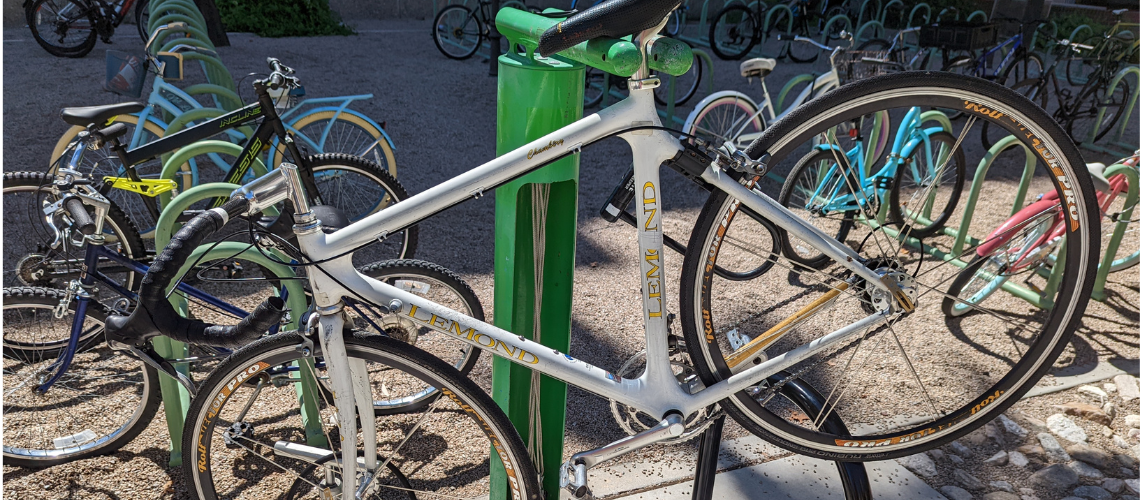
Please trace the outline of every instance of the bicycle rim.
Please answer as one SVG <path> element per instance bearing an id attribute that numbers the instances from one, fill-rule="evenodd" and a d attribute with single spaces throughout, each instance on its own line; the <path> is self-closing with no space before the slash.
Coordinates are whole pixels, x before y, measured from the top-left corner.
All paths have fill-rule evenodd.
<path id="1" fill-rule="evenodd" d="M 769 395 L 777 386 L 761 384 L 720 402 L 729 414 L 751 432 L 790 450 L 822 458 L 862 461 L 897 457 L 938 446 L 981 426 L 1018 400 L 1048 369 L 1064 347 L 1086 305 L 1098 252 L 1099 232 L 1091 185 L 1075 146 L 1048 116 L 1008 89 L 977 79 L 962 79 L 943 74 L 903 73 L 865 80 L 812 100 L 769 128 L 747 151 L 754 157 L 767 153 L 771 170 L 799 159 L 819 142 L 819 134 L 842 124 L 883 110 L 900 118 L 912 107 L 956 109 L 969 117 L 962 126 L 977 127 L 977 120 L 990 120 L 1014 134 L 1054 170 L 1034 191 L 1062 188 L 1067 193 L 1064 224 L 1067 234 L 1067 255 L 1052 309 L 1038 309 L 1009 294 L 992 295 L 974 316 L 948 320 L 940 308 L 950 283 L 960 273 L 958 265 L 899 243 L 897 228 L 883 222 L 879 212 L 860 212 L 845 244 L 878 273 L 896 275 L 914 301 L 915 311 L 893 316 L 880 326 L 851 330 L 849 335 L 806 358 L 796 358 L 786 370 L 826 395 L 825 414 L 839 414 L 852 435 L 833 435 Z M 763 359 L 772 359 L 882 309 L 882 296 L 834 262 L 816 272 L 777 260 L 771 271 L 748 282 L 729 282 L 708 271 L 728 248 L 744 251 L 727 243 L 735 239 L 748 243 L 752 237 L 724 223 L 724 214 L 734 201 L 722 194 L 712 196 L 700 216 L 683 265 L 681 315 L 688 349 L 707 387 Z M 1017 189 L 1001 188 L 991 179 L 984 203 L 975 207 L 969 234 L 983 238 L 1007 217 Z M 921 241 L 946 255 L 953 240 L 943 235 Z M 975 148 L 965 150 L 967 164 L 979 161 L 985 152 Z M 850 145 L 841 139 L 827 143 L 842 150 Z M 977 247 L 971 244 L 961 250 L 966 256 Z"/>
<path id="2" fill-rule="evenodd" d="M 465 59 L 473 55 L 479 48 L 482 36 L 482 27 L 480 22 L 467 8 L 460 6 L 452 6 L 441 10 L 437 16 L 433 25 L 433 37 L 439 50 L 447 57 L 455 59 Z"/>
<path id="3" fill-rule="evenodd" d="M 307 114 L 290 124 L 302 137 L 294 138 L 301 147 L 309 150 L 309 154 L 332 153 L 342 153 L 362 157 L 374 162 L 395 177 L 397 173 L 393 149 L 382 132 L 362 117 L 353 113 L 345 112 L 337 116 L 335 111 L 329 110 Z M 285 145 L 279 145 L 275 149 L 270 165 L 276 166 L 288 158 Z M 317 146 L 321 144 L 323 138 L 323 148 Z M 336 120 L 329 123 L 335 115 Z"/>

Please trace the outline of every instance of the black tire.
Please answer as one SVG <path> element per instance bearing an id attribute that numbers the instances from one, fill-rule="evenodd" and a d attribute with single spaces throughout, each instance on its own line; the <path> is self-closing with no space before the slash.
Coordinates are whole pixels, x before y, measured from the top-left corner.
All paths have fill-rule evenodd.
<path id="1" fill-rule="evenodd" d="M 445 306 L 481 321 L 485 320 L 484 310 L 474 291 L 456 274 L 438 265 L 423 261 L 411 260 L 389 260 L 368 265 L 359 269 L 362 274 L 402 289 L 407 292 L 422 296 L 435 303 Z M 383 328 L 386 335 L 409 343 L 456 368 L 462 375 L 468 375 L 477 363 L 481 351 L 439 332 L 394 315 L 379 320 L 377 325 Z M 410 401 L 402 400 L 398 403 L 384 403 L 377 401 L 374 406 L 378 415 L 384 415 L 418 410 L 431 403 L 439 394 L 435 391 L 419 396 Z M 354 329 L 365 331 L 374 330 L 371 322 L 358 320 Z M 413 330 L 415 334 L 411 336 L 407 330 Z M 439 294 L 442 288 L 447 292 Z"/>
<path id="2" fill-rule="evenodd" d="M 28 349 L 13 342 L 25 326 L 38 329 L 58 327 L 59 332 L 51 337 L 69 334 L 78 301 L 70 300 L 65 318 L 55 319 L 53 310 L 65 296 L 65 292 L 48 288 L 21 287 L 4 289 L 4 382 L 5 389 L 3 429 L 5 436 L 3 455 L 6 465 L 37 468 L 55 465 L 113 452 L 124 446 L 145 429 L 154 417 L 160 402 L 157 370 L 128 354 L 112 351 L 102 339 L 102 326 L 109 311 L 100 304 L 91 300 L 87 309 L 85 326 L 90 332 L 81 336 L 78 351 L 63 378 L 42 395 L 33 391 L 39 384 L 28 378 L 51 372 L 44 366 L 56 362 L 60 349 L 58 342 L 54 348 L 45 341 L 42 349 Z M 60 449 L 54 440 L 71 437 L 73 446 Z"/>
<path id="3" fill-rule="evenodd" d="M 811 220 L 815 226 L 819 227 L 839 241 L 844 241 L 854 224 L 854 217 L 859 208 L 853 205 L 850 210 L 837 213 L 825 214 L 817 213 L 818 206 L 808 204 L 816 201 L 810 198 L 815 191 L 835 193 L 842 197 L 851 193 L 848 183 L 843 175 L 826 175 L 825 179 L 820 180 L 822 168 L 830 169 L 835 163 L 835 157 L 830 150 L 815 150 L 800 159 L 789 173 L 778 198 L 779 203 L 806 220 Z M 822 253 L 802 243 L 781 228 L 781 235 L 783 255 L 800 265 L 815 269 L 823 268 L 831 259 Z M 840 154 L 840 160 L 843 164 L 842 169 L 852 168 L 844 155 Z M 858 186 L 858 182 L 853 179 L 851 185 Z"/>
<path id="4" fill-rule="evenodd" d="M 700 86 L 703 75 L 702 71 L 703 65 L 701 57 L 694 57 L 692 66 L 689 71 L 682 75 L 675 77 L 676 87 L 674 96 L 675 102 L 675 106 L 682 106 L 697 94 Z M 654 100 L 661 106 L 668 106 L 668 94 L 670 87 L 669 83 L 671 80 L 671 75 L 661 75 L 662 84 L 654 90 Z"/>
<path id="5" fill-rule="evenodd" d="M 340 153 L 327 153 L 309 157 L 308 162 L 313 171 L 323 201 L 342 210 L 351 221 L 356 221 L 396 203 L 406 200 L 409 196 L 404 187 L 385 169 L 369 159 Z M 381 260 L 413 258 L 418 244 L 418 226 L 413 226 L 389 235 L 384 240 L 357 251 L 353 258 L 359 262 L 373 262 Z"/>
<path id="6" fill-rule="evenodd" d="M 5 238 L 4 267 L 4 286 L 16 286 L 20 285 L 66 287 L 70 280 L 78 278 L 84 256 L 83 249 L 66 243 L 56 250 L 50 249 L 54 234 L 44 220 L 43 205 L 56 201 L 56 196 L 51 191 L 56 176 L 41 172 L 8 172 L 3 175 L 4 211 L 3 233 L 9 237 Z M 127 258 L 138 261 L 146 258 L 145 244 L 130 217 L 112 202 L 104 223 L 105 243 Z M 100 268 L 119 283 L 131 290 L 136 290 L 142 277 L 139 272 L 111 270 L 122 268 L 106 260 L 100 260 Z"/>
<path id="7" fill-rule="evenodd" d="M 748 54 L 759 39 L 761 27 L 758 19 L 752 10 L 742 5 L 733 5 L 723 9 L 715 15 L 709 29 L 709 37 L 710 47 L 715 54 L 722 59 L 729 60 L 737 60 Z"/>
<path id="8" fill-rule="evenodd" d="M 396 379 L 443 388 L 450 398 L 437 398 L 438 405 L 448 407 L 430 415 L 445 422 L 431 422 L 431 428 L 415 427 L 401 419 L 417 419 L 415 415 L 395 415 L 386 417 L 385 424 L 393 424 L 377 431 L 396 432 L 413 429 L 408 438 L 422 436 L 427 442 L 403 439 L 382 443 L 378 452 L 384 456 L 399 456 L 400 449 L 390 450 L 399 443 L 410 454 L 431 449 L 430 453 L 419 459 L 456 460 L 459 466 L 466 460 L 474 464 L 472 469 L 462 468 L 464 474 L 450 478 L 464 480 L 466 486 L 478 488 L 480 478 L 486 481 L 492 447 L 507 463 L 507 470 L 514 473 L 515 498 L 537 500 L 541 496 L 536 475 L 523 442 L 506 416 L 480 387 L 453 368 L 417 348 L 393 339 L 354 333 L 344 335 L 349 357 L 387 367 L 385 371 L 369 372 L 374 384 Z M 232 426 L 230 422 L 250 394 L 252 382 L 290 373 L 283 368 L 294 362 L 307 363 L 302 345 L 311 345 L 314 358 L 321 355 L 319 342 L 305 343 L 307 339 L 296 333 L 286 333 L 262 339 L 235 352 L 221 364 L 201 387 L 188 412 L 182 443 L 189 456 L 182 462 L 188 489 L 199 498 L 207 500 L 234 496 L 233 488 L 248 488 L 259 492 L 276 485 L 288 487 L 278 481 L 279 465 L 286 470 L 303 468 L 310 465 L 275 455 L 268 457 L 256 454 L 260 446 L 226 448 L 218 434 Z M 261 409 L 247 414 L 242 422 L 254 424 L 252 433 L 243 438 L 247 442 L 266 443 L 271 450 L 276 439 L 305 443 L 305 438 L 293 385 L 286 381 L 282 392 L 269 383 L 257 396 L 269 402 L 280 401 L 282 405 L 258 405 Z M 270 467 L 236 482 L 231 480 L 230 474 L 240 474 L 229 460 L 235 456 L 248 463 L 270 462 Z M 408 479 L 416 488 L 440 486 L 430 481 L 440 472 L 455 471 L 450 466 L 433 472 L 419 468 L 417 474 L 407 473 Z M 321 418 L 326 438 L 335 442 L 340 429 L 328 424 L 328 419 Z M 328 414 L 330 401 L 316 401 Z M 461 432 L 439 433 L 461 427 Z M 473 443 L 463 443 L 463 437 L 469 437 Z M 285 484 L 295 479 L 290 473 Z M 377 477 L 383 485 L 386 477 Z"/>
<path id="9" fill-rule="evenodd" d="M 976 76 L 976 64 L 972 56 L 959 56 L 951 59 L 949 61 L 942 70 L 943 71 L 959 75 L 968 76 Z M 946 114 L 949 119 L 955 120 L 964 115 L 961 111 L 953 109 L 938 109 Z"/>
<path id="10" fill-rule="evenodd" d="M 97 32 L 96 13 L 94 8 L 80 0 L 36 0 L 29 4 L 25 11 L 26 18 L 34 38 L 41 47 L 51 54 L 58 57 L 79 58 L 86 56 L 93 48 L 96 42 Z"/>
<path id="11" fill-rule="evenodd" d="M 599 105 L 602 101 L 605 93 L 608 89 L 605 88 L 606 76 L 604 72 L 593 67 L 587 66 L 585 72 L 584 103 L 584 108 L 591 108 Z"/>
<path id="12" fill-rule="evenodd" d="M 1108 81 L 1103 82 L 1092 91 L 1085 91 L 1078 99 L 1065 124 L 1067 131 L 1072 138 L 1079 143 L 1084 143 L 1089 136 L 1100 117 L 1100 126 L 1097 130 L 1092 142 L 1100 141 L 1114 129 L 1131 97 L 1132 90 L 1127 79 L 1121 79 L 1111 95 L 1107 94 Z"/>
<path id="13" fill-rule="evenodd" d="M 148 23 L 150 15 L 149 8 L 149 0 L 139 0 L 134 9 L 134 18 L 138 34 L 144 43 L 149 41 Z"/>
<path id="14" fill-rule="evenodd" d="M 803 64 L 815 62 L 819 58 L 821 50 L 814 45 L 804 42 L 797 42 L 790 39 L 787 43 L 787 47 L 786 51 L 788 58 L 794 62 Z M 803 36 L 810 37 L 806 32 Z"/>
<path id="15" fill-rule="evenodd" d="M 434 20 L 432 27 L 432 38 L 440 52 L 450 59 L 464 60 L 474 55 L 481 45 L 484 27 L 478 16 L 473 15 L 471 10 L 461 5 L 450 5 L 440 10 Z"/>
<path id="16" fill-rule="evenodd" d="M 936 199 L 941 199 L 943 208 L 931 221 L 929 225 L 913 223 L 914 218 L 904 214 L 902 209 L 904 199 L 907 206 L 915 202 L 913 194 L 909 196 L 902 191 L 913 187 L 917 194 L 927 193 L 929 178 L 916 182 L 911 166 L 917 162 L 916 156 L 925 156 L 924 146 L 920 144 L 904 164 L 900 165 L 892 182 L 888 206 L 892 220 L 902 222 L 901 230 L 912 237 L 922 239 L 938 233 L 945 225 L 954 211 L 960 199 L 967 173 L 965 155 L 961 148 L 953 150 L 957 138 L 947 132 L 938 132 L 930 135 L 931 143 L 937 142 L 942 143 L 944 152 L 954 151 L 953 157 L 944 161 L 941 157 L 936 157 L 934 166 L 940 178 L 937 184 L 940 188 L 933 193 Z M 938 193 L 948 185 L 950 193 Z M 931 144 L 933 155 L 939 155 L 938 150 Z"/>
<path id="17" fill-rule="evenodd" d="M 1045 64 L 1042 59 L 1038 54 L 1030 52 L 1017 57 L 1007 66 L 1002 71 L 995 81 L 1003 85 L 1010 86 L 1021 81 L 1034 78 L 1039 79 L 1044 77 Z"/>
<path id="18" fill-rule="evenodd" d="M 886 460 L 941 446 L 984 425 L 1015 403 L 1048 371 L 1067 344 L 1087 305 L 1100 255 L 1099 211 L 1094 191 L 1078 149 L 1052 118 L 1011 90 L 980 79 L 955 77 L 944 73 L 906 72 L 857 81 L 804 104 L 776 123 L 745 151 L 755 159 L 763 153 L 771 170 L 796 160 L 815 144 L 819 133 L 882 110 L 904 115 L 911 107 L 957 109 L 981 120 L 991 120 L 1017 135 L 1020 141 L 1056 169 L 1049 179 L 1053 187 L 1066 192 L 1064 223 L 1068 258 L 1059 271 L 1062 277 L 1052 310 L 1026 309 L 1025 303 L 1009 296 L 1007 303 L 986 302 L 992 313 L 974 314 L 968 320 L 947 324 L 940 297 L 960 269 L 928 255 L 924 263 L 916 250 L 899 254 L 896 241 L 879 234 L 877 241 L 857 246 L 857 254 L 878 272 L 917 275 L 915 286 L 927 296 L 916 298 L 914 312 L 893 316 L 888 326 L 849 329 L 844 337 L 839 328 L 859 318 L 872 318 L 864 307 L 874 305 L 873 293 L 837 263 L 822 273 L 788 268 L 788 275 L 775 269 L 750 283 L 722 280 L 708 270 L 716 264 L 726 229 L 706 214 L 725 204 L 727 195 L 713 194 L 693 231 L 683 265 L 681 286 L 681 318 L 688 352 L 707 391 L 732 374 L 725 357 L 737 351 L 732 339 L 757 338 L 782 321 L 827 297 L 817 315 L 795 324 L 758 352 L 739 353 L 737 367 L 743 369 L 765 355 L 769 361 L 835 331 L 834 343 L 809 357 L 786 357 L 776 366 L 813 385 L 822 394 L 837 394 L 826 406 L 847 424 L 852 433 L 831 433 L 804 423 L 794 408 L 768 404 L 767 394 L 778 386 L 762 384 L 743 390 L 718 403 L 748 431 L 787 450 L 827 460 L 854 461 Z M 1008 219 L 1007 199 L 993 196 L 977 207 L 974 221 Z M 1016 317 L 1016 336 L 1005 326 L 1008 317 Z M 986 227 L 970 227 L 973 234 L 986 234 Z M 845 398 L 835 391 L 846 387 L 853 389 Z M 902 421 L 901 417 L 918 415 L 925 418 Z M 860 231 L 875 227 L 860 222 Z M 936 389 L 933 397 L 923 387 Z"/>
<path id="19" fill-rule="evenodd" d="M 1048 81 L 1043 82 L 1035 77 L 1017 82 L 1007 86 L 1013 90 L 1025 96 L 1031 101 L 1043 110 L 1047 110 L 1049 102 Z M 981 139 L 983 147 L 988 150 L 999 141 L 1009 135 L 1009 132 L 996 125 L 991 125 L 990 121 L 984 121 L 981 127 Z"/>

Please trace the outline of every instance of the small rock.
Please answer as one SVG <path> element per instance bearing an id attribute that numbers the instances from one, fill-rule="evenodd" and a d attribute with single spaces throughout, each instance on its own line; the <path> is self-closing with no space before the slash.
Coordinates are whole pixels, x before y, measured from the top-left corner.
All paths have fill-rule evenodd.
<path id="1" fill-rule="evenodd" d="M 1117 391 L 1117 387 L 1115 384 L 1111 383 L 1105 383 L 1103 387 L 1104 387 L 1104 390 L 1108 393 L 1114 393 Z"/>
<path id="2" fill-rule="evenodd" d="M 1047 418 L 1047 426 L 1051 432 L 1062 438 L 1072 442 L 1082 443 L 1087 441 L 1087 435 L 1084 430 L 1067 417 L 1061 414 L 1054 414 Z"/>
<path id="3" fill-rule="evenodd" d="M 947 454 L 950 459 L 953 464 L 958 465 L 964 464 L 965 460 L 957 455 L 950 453 L 952 454 Z"/>
<path id="4" fill-rule="evenodd" d="M 1140 429 L 1129 429 L 1128 435 L 1130 439 L 1131 438 L 1135 439 L 1140 436 Z"/>
<path id="5" fill-rule="evenodd" d="M 1066 414 L 1080 417 L 1106 426 L 1111 424 L 1112 418 L 1107 415 L 1099 406 L 1085 403 L 1073 402 L 1053 406 Z"/>
<path id="6" fill-rule="evenodd" d="M 1010 452 L 1008 457 L 1009 463 L 1018 467 L 1026 467 L 1028 464 L 1028 458 L 1023 454 L 1017 451 Z"/>
<path id="7" fill-rule="evenodd" d="M 1125 486 L 1123 480 L 1115 478 L 1108 478 L 1103 480 L 1101 484 L 1102 488 L 1112 493 L 1119 493 Z"/>
<path id="8" fill-rule="evenodd" d="M 987 443 L 989 438 L 986 434 L 984 427 L 976 430 L 959 439 L 965 444 L 974 448 L 982 446 Z"/>
<path id="9" fill-rule="evenodd" d="M 945 458 L 946 454 L 945 452 L 939 449 L 934 449 L 927 452 L 931 458 L 937 461 Z"/>
<path id="10" fill-rule="evenodd" d="M 1120 468 L 1120 475 L 1126 478 L 1132 478 L 1136 476 L 1136 472 L 1133 469 L 1125 467 Z"/>
<path id="11" fill-rule="evenodd" d="M 1105 468 L 1112 461 L 1112 456 L 1106 452 L 1083 444 L 1074 444 L 1065 448 L 1067 452 L 1072 458 L 1092 465 L 1101 469 Z"/>
<path id="12" fill-rule="evenodd" d="M 1012 484 L 1006 481 L 993 481 L 988 484 L 992 487 L 1003 491 L 1012 493 L 1014 491 Z"/>
<path id="13" fill-rule="evenodd" d="M 988 493 L 983 496 L 983 500 L 1020 500 L 1020 497 L 1012 493 L 1007 492 L 1003 491 L 994 492 Z"/>
<path id="14" fill-rule="evenodd" d="M 1023 428 L 1014 421 L 1003 414 L 998 416 L 997 420 L 1007 432 L 1021 438 L 1028 436 L 1028 431 Z"/>
<path id="15" fill-rule="evenodd" d="M 984 431 L 987 441 L 994 443 L 1000 446 L 1004 444 L 1004 440 L 999 426 L 993 422 L 989 422 L 984 427 Z"/>
<path id="16" fill-rule="evenodd" d="M 1129 415 L 1125 417 L 1125 422 L 1127 426 L 1134 428 L 1140 428 L 1140 415 Z"/>
<path id="17" fill-rule="evenodd" d="M 1024 445 L 1019 447 L 1017 451 L 1025 455 L 1032 456 L 1041 456 L 1045 454 L 1045 451 L 1043 447 L 1038 445 Z"/>
<path id="18" fill-rule="evenodd" d="M 1111 419 L 1115 419 L 1117 415 L 1118 411 L 1117 405 L 1111 402 L 1106 402 L 1102 408 L 1106 415 L 1108 415 Z"/>
<path id="19" fill-rule="evenodd" d="M 1040 500 L 1037 496 L 1033 495 L 1022 495 L 1020 500 Z"/>
<path id="20" fill-rule="evenodd" d="M 1077 388 L 1078 393 L 1084 394 L 1096 398 L 1101 401 L 1108 397 L 1107 393 L 1103 390 L 1095 386 L 1089 385 L 1083 385 Z"/>
<path id="21" fill-rule="evenodd" d="M 936 477 L 938 473 L 935 464 L 926 453 L 919 453 L 917 454 L 908 456 L 897 459 L 898 463 L 918 475 L 923 477 L 930 478 Z"/>
<path id="22" fill-rule="evenodd" d="M 1031 432 L 1037 433 L 1044 432 L 1048 430 L 1046 423 L 1037 419 L 1027 416 L 1023 418 L 1024 423 L 1028 426 Z"/>
<path id="23" fill-rule="evenodd" d="M 972 457 L 973 453 L 968 447 L 957 441 L 955 441 L 949 444 L 950 451 L 959 456 L 965 458 Z"/>
<path id="24" fill-rule="evenodd" d="M 1103 473 L 1098 470 L 1094 467 L 1078 460 L 1070 463 L 1069 467 L 1080 476 L 1092 479 L 1100 479 L 1104 477 Z"/>
<path id="25" fill-rule="evenodd" d="M 1104 427 L 1101 432 L 1104 437 L 1109 438 L 1113 436 L 1113 432 L 1111 428 L 1107 427 Z"/>
<path id="26" fill-rule="evenodd" d="M 1112 494 L 1103 488 L 1096 486 L 1091 486 L 1085 485 L 1083 486 L 1079 486 L 1073 490 L 1073 494 L 1076 496 L 1093 500 L 1111 500 Z"/>
<path id="27" fill-rule="evenodd" d="M 1033 485 L 1047 489 L 1067 489 L 1077 484 L 1079 480 L 1078 474 L 1066 465 L 1060 464 L 1053 464 L 1036 472 L 1029 477 L 1029 482 Z"/>
<path id="28" fill-rule="evenodd" d="M 1058 462 L 1066 462 L 1072 459 L 1071 458 L 1053 435 L 1046 433 L 1040 433 L 1037 437 L 1046 455 L 1050 460 Z"/>
<path id="29" fill-rule="evenodd" d="M 1135 468 L 1138 464 L 1137 460 L 1133 457 L 1125 454 L 1115 454 L 1115 459 L 1122 465 L 1129 468 Z"/>
<path id="30" fill-rule="evenodd" d="M 969 492 L 957 486 L 947 485 L 939 489 L 940 492 L 950 500 L 972 500 L 973 498 Z"/>
<path id="31" fill-rule="evenodd" d="M 1009 454 L 1005 451 L 1000 451 L 994 455 L 990 458 L 983 463 L 998 465 L 999 466 L 1006 465 L 1009 461 Z"/>
<path id="32" fill-rule="evenodd" d="M 1139 497 L 1132 495 L 1122 495 L 1119 500 L 1140 500 L 1140 497 Z"/>
<path id="33" fill-rule="evenodd" d="M 1026 488 L 1022 487 L 1024 488 L 1019 488 L 1019 492 L 1024 495 L 1034 495 L 1036 491 L 1030 488 Z"/>
<path id="34" fill-rule="evenodd" d="M 952 476 L 955 481 L 960 485 L 970 490 L 978 490 L 983 489 L 985 485 L 981 480 L 961 469 L 954 469 Z"/>
<path id="35" fill-rule="evenodd" d="M 1140 398 L 1140 388 L 1137 384 L 1136 378 L 1126 374 L 1116 375 L 1113 380 L 1119 392 L 1120 397 L 1125 402 Z"/>
<path id="36" fill-rule="evenodd" d="M 1140 493 L 1140 479 L 1128 479 L 1124 481 L 1124 482 L 1128 489 L 1135 493 Z"/>
<path id="37" fill-rule="evenodd" d="M 1119 435 L 1113 435 L 1112 438 L 1113 444 L 1120 448 L 1127 449 L 1129 448 L 1129 444 L 1124 438 Z"/>

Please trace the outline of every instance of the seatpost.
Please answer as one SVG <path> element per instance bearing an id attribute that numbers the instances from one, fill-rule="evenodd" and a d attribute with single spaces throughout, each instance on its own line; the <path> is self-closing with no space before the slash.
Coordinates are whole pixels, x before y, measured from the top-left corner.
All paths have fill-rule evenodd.
<path id="1" fill-rule="evenodd" d="M 659 24 L 654 27 L 639 33 L 635 38 L 635 42 L 638 46 L 641 57 L 641 63 L 639 68 L 630 79 L 635 80 L 643 80 L 650 77 L 648 65 L 648 46 L 653 37 L 661 31 L 667 23 L 672 12 L 664 18 L 663 18 Z"/>

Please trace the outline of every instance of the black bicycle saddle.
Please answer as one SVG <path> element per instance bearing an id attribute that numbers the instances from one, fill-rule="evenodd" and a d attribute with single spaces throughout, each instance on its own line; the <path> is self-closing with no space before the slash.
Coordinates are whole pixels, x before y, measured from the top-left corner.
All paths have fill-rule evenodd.
<path id="1" fill-rule="evenodd" d="M 77 107 L 65 108 L 60 111 L 61 118 L 67 123 L 72 125 L 85 126 L 95 123 L 103 124 L 110 118 L 123 114 L 132 114 L 142 111 L 147 106 L 143 103 L 135 102 L 120 103 L 98 106 Z"/>
<path id="2" fill-rule="evenodd" d="M 652 28 L 658 24 L 671 12 L 679 6 L 682 0 L 608 0 L 576 14 L 550 28 L 541 35 L 537 49 L 538 53 L 544 56 L 552 55 L 584 42 L 602 37 L 618 38 L 637 33 Z"/>

